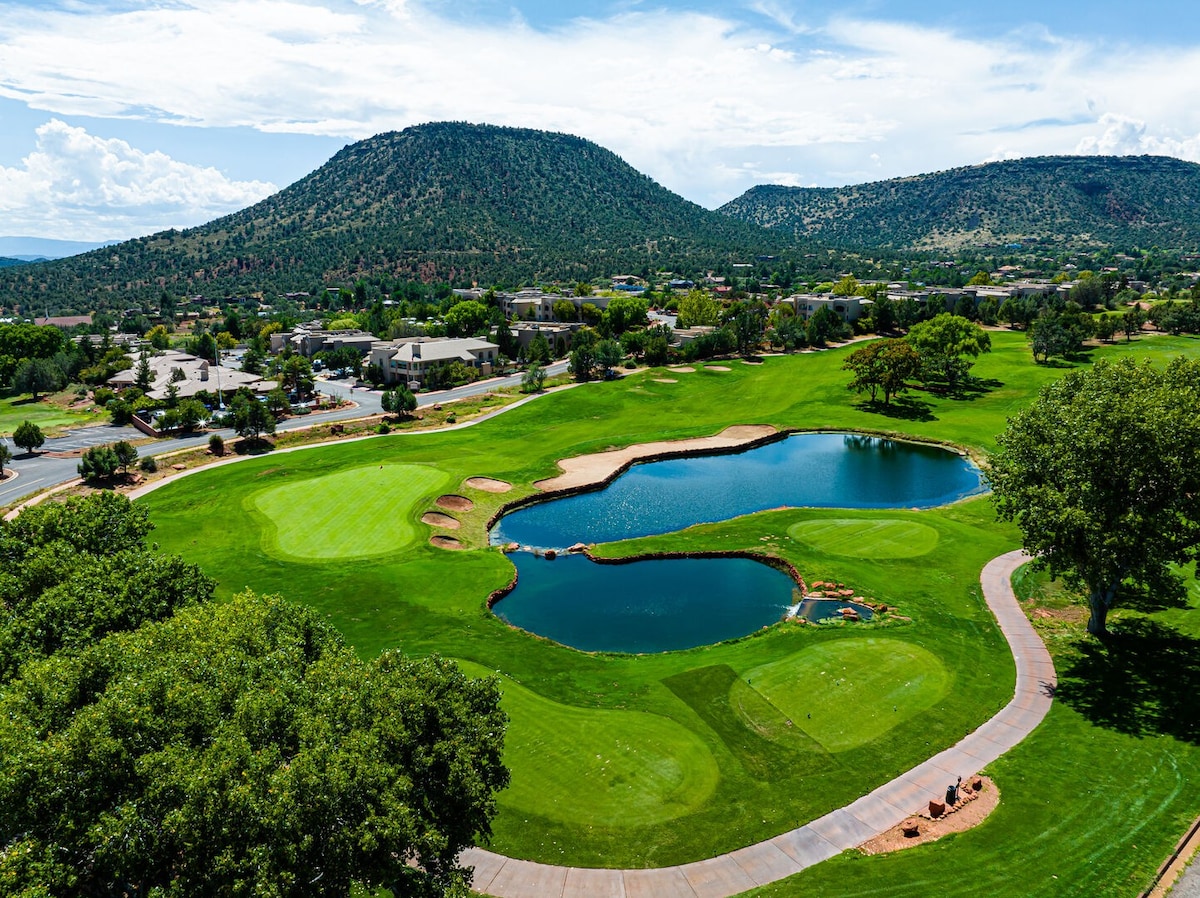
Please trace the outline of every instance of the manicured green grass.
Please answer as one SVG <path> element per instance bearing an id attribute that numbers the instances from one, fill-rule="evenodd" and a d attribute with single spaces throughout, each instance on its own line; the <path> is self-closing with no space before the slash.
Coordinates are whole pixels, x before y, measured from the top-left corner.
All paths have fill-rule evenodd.
<path id="1" fill-rule="evenodd" d="M 704 742 L 685 727 L 666 718 L 639 711 L 586 709 L 551 701 L 500 676 L 505 708 L 512 719 L 506 742 L 505 764 L 525 772 L 504 795 L 505 804 L 519 812 L 538 813 L 562 822 L 582 826 L 632 824 L 641 826 L 664 823 L 693 811 L 712 795 L 720 776 L 716 761 Z M 459 662 L 467 673 L 481 677 L 492 673 L 471 662 Z"/>
<path id="2" fill-rule="evenodd" d="M 55 396 L 42 396 L 35 402 L 26 394 L 18 395 L 0 394 L 0 436 L 10 437 L 20 424 L 27 420 L 37 425 L 49 435 L 66 428 L 91 424 L 109 423 L 107 416 L 91 411 L 81 411 L 69 408 L 67 404 L 74 399 L 74 394 L 59 394 Z"/>
<path id="3" fill-rule="evenodd" d="M 429 506 L 450 481 L 446 473 L 434 467 L 422 465 L 381 464 L 354 468 L 319 478 L 310 478 L 269 487 L 254 495 L 254 504 L 267 521 L 263 529 L 263 548 L 270 553 L 284 556 L 284 560 L 355 560 L 378 554 L 403 550 L 421 537 L 410 510 L 425 504 Z M 268 479 L 275 472 L 268 470 L 258 476 Z M 357 526 L 367 521 L 368 527 Z"/>
<path id="4" fill-rule="evenodd" d="M 533 492 L 532 482 L 555 473 L 557 458 L 640 442 L 713 433 L 728 425 L 765 423 L 801 429 L 851 428 L 953 441 L 985 453 L 1008 415 L 1028 402 L 1040 386 L 1066 369 L 1033 366 L 1021 335 L 996 333 L 993 352 L 976 366 L 983 388 L 960 398 L 918 393 L 885 416 L 845 389 L 844 349 L 731 366 L 728 373 L 673 374 L 676 384 L 656 384 L 663 369 L 552 395 L 465 431 L 399 435 L 254 459 L 184 479 L 145 498 L 161 545 L 199 562 L 220 581 L 221 596 L 246 587 L 285 594 L 319 609 L 366 656 L 395 645 L 415 655 L 438 652 L 504 675 L 513 786 L 500 796 L 493 848 L 518 857 L 595 866 L 655 866 L 695 860 L 768 838 L 850 801 L 961 738 L 1005 704 L 1014 685 L 1011 657 L 979 595 L 978 575 L 986 560 L 1017 545 L 1015 529 L 998 523 L 986 498 L 931 511 L 782 510 L 692 528 L 681 533 L 600 547 L 615 555 L 667 549 L 740 549 L 774 554 L 794 562 L 807 580 L 837 580 L 897 609 L 906 620 L 816 627 L 784 623 L 740 640 L 683 652 L 644 656 L 586 655 L 509 628 L 484 607 L 483 598 L 512 578 L 512 565 L 495 550 L 444 552 L 428 545 L 420 517 L 437 491 L 461 492 L 477 503 L 455 535 L 469 546 L 484 546 L 484 522 L 504 503 Z M 347 501 L 345 518 L 321 525 L 336 537 L 340 526 L 357 537 L 338 558 L 313 558 L 308 536 L 294 535 L 306 559 L 302 564 L 265 550 L 261 494 L 286 482 L 306 483 L 303 507 L 317 507 L 324 479 L 373 474 L 381 464 L 437 469 L 446 479 L 372 511 Z M 1050 752 L 1091 768 L 1118 810 L 1136 807 L 1119 784 L 1120 757 L 1091 753 L 1095 724 L 1073 722 Z M 810 700 L 822 703 L 821 719 L 809 729 L 804 692 L 786 689 L 788 676 L 812 680 L 811 662 L 822 655 L 840 660 L 855 691 L 850 703 L 825 690 Z M 1156 822 L 1145 839 L 1131 828 L 1106 830 L 1137 870 L 1155 866 L 1171 840 Z M 1185 338 L 1153 338 L 1094 351 L 1095 357 L 1132 352 L 1159 358 L 1200 346 Z M 1191 744 L 1176 746 L 1171 764 L 1200 782 L 1200 755 Z M 495 477 L 515 485 L 506 496 L 469 490 L 462 482 L 473 474 Z M 1062 820 L 1084 820 L 1096 810 L 1068 791 Z M 833 710 L 840 703 L 850 719 L 865 700 L 871 716 L 835 726 Z M 889 878 L 886 860 L 865 877 L 882 888 Z M 904 557 L 906 539 L 933 550 Z M 1059 795 L 1051 779 L 1041 779 L 1036 790 Z M 1014 832 L 1024 840 L 1036 837 L 1023 823 Z M 270 517 L 289 519 L 282 499 Z M 380 553 L 360 557 L 364 542 Z"/>
<path id="5" fill-rule="evenodd" d="M 928 554 L 936 548 L 939 536 L 936 530 L 918 522 L 879 518 L 868 526 L 861 521 L 852 519 L 835 520 L 802 522 L 789 528 L 788 534 L 793 540 L 833 555 L 852 556 L 870 556 L 878 558 L 907 558 Z"/>
<path id="6" fill-rule="evenodd" d="M 745 682 L 768 703 L 829 752 L 853 750 L 878 739 L 904 721 L 934 706 L 944 697 L 953 679 L 937 656 L 925 648 L 897 639 L 866 638 L 823 643 L 746 672 Z"/>

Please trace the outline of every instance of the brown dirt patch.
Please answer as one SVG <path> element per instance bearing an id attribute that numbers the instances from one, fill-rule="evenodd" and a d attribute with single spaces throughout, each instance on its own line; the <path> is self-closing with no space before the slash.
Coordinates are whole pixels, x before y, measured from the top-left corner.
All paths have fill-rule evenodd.
<path id="1" fill-rule="evenodd" d="M 678 383 L 678 379 L 668 378 L 653 378 L 652 380 L 657 383 L 664 384 L 671 384 Z"/>
<path id="2" fill-rule="evenodd" d="M 705 369 L 709 371 L 724 372 L 728 372 L 731 370 L 729 367 L 721 365 L 707 365 Z"/>
<path id="3" fill-rule="evenodd" d="M 449 529 L 459 529 L 461 525 L 457 519 L 443 513 L 431 511 L 425 513 L 421 519 L 423 523 L 433 526 Z"/>
<path id="4" fill-rule="evenodd" d="M 492 493 L 504 493 L 512 490 L 512 484 L 504 481 L 486 477 L 472 477 L 465 480 L 465 485 L 470 488 Z"/>
<path id="5" fill-rule="evenodd" d="M 564 474 L 534 483 L 539 490 L 547 491 L 586 486 L 602 482 L 626 465 L 635 461 L 671 453 L 735 449 L 778 432 L 771 425 L 734 425 L 714 436 L 683 440 L 653 442 L 561 460 L 558 463 Z"/>
<path id="6" fill-rule="evenodd" d="M 474 504 L 469 498 L 454 494 L 446 494 L 439 497 L 435 500 L 435 504 L 441 508 L 456 511 L 469 511 L 474 508 Z"/>
<path id="7" fill-rule="evenodd" d="M 914 814 L 912 818 L 918 822 L 919 835 L 909 837 L 904 835 L 902 826 L 897 826 L 857 847 L 860 852 L 870 855 L 895 851 L 934 841 L 948 834 L 965 831 L 983 822 L 998 805 L 1000 800 L 999 791 L 990 777 L 982 777 L 984 787 L 972 800 L 964 802 L 940 818 L 931 819 L 925 814 Z"/>
<path id="8" fill-rule="evenodd" d="M 430 544 L 440 548 L 450 550 L 460 550 L 465 548 L 463 544 L 456 538 L 447 536 L 437 535 L 430 538 Z"/>

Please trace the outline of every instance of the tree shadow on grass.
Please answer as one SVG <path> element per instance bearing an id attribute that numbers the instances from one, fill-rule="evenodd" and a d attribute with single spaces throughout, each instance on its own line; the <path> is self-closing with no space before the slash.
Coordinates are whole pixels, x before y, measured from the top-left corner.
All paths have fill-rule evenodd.
<path id="1" fill-rule="evenodd" d="M 1200 715 L 1197 711 L 1197 698 L 1200 694 L 1200 641 L 1150 619 L 1134 618 L 1114 623 L 1110 637 L 1103 642 L 1089 641 L 1081 646 L 1079 655 L 1060 674 L 1056 698 L 1096 724 L 1125 734 L 1139 737 L 1165 735 L 1194 744 L 1200 744 Z"/>
<path id="2" fill-rule="evenodd" d="M 896 419 L 914 421 L 936 421 L 936 416 L 932 414 L 932 406 L 925 402 L 909 397 L 897 397 L 892 399 L 890 404 L 885 406 L 881 400 L 867 400 L 856 403 L 857 407 L 863 411 Z"/>

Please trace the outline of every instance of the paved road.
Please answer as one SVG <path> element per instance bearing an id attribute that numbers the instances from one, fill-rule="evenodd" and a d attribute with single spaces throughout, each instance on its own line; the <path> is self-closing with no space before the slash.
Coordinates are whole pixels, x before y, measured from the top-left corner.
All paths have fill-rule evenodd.
<path id="1" fill-rule="evenodd" d="M 39 454 L 33 456 L 19 455 L 6 470 L 14 470 L 18 476 L 0 481 L 0 507 L 8 506 L 34 493 L 69 481 L 77 477 L 78 458 L 58 458 L 49 453 L 70 452 L 116 441 L 141 439 L 144 435 L 132 427 L 98 425 L 70 431 L 64 436 L 48 440 Z M 356 403 L 354 407 L 289 419 L 280 423 L 278 429 L 284 431 L 378 414 L 382 411 L 380 391 L 353 387 L 350 381 L 318 380 L 315 387 L 319 392 L 344 397 Z M 479 382 L 453 389 L 419 395 L 419 408 L 466 398 L 498 389 L 520 386 L 522 376 L 518 374 Z M 222 429 L 191 436 L 166 439 L 139 448 L 141 456 L 160 455 L 182 449 L 206 445 L 212 432 L 219 433 L 228 440 L 237 436 L 231 429 Z M 547 367 L 547 373 L 553 375 L 566 372 L 566 362 L 560 362 Z"/>
<path id="2" fill-rule="evenodd" d="M 516 860 L 473 847 L 462 854 L 462 862 L 475 868 L 474 889 L 499 898 L 692 898 L 725 898 L 788 877 L 860 844 L 896 826 L 932 798 L 940 796 L 959 775 L 966 779 L 1022 741 L 1042 720 L 1050 708 L 1056 676 L 1050 656 L 1021 609 L 1011 588 L 1011 574 L 1028 558 L 1018 550 L 992 560 L 980 575 L 984 596 L 1011 648 L 1018 672 L 1014 697 L 997 715 L 953 746 L 849 805 L 778 837 L 711 859 L 668 868 L 629 870 L 569 868 Z"/>

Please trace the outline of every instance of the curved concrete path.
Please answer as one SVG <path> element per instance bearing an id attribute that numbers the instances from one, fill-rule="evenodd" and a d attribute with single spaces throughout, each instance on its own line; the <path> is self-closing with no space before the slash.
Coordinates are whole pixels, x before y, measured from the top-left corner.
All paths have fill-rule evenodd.
<path id="1" fill-rule="evenodd" d="M 940 795 L 958 777 L 969 778 L 1020 742 L 1042 722 L 1050 707 L 1057 678 L 1049 654 L 1019 606 L 1010 584 L 1013 571 L 1028 559 L 1020 550 L 994 558 L 980 574 L 984 597 L 1012 650 L 1017 670 L 1015 696 L 998 714 L 956 744 L 847 806 L 772 839 L 707 860 L 667 868 L 627 870 L 562 867 L 508 858 L 479 848 L 469 849 L 460 856 L 461 864 L 475 867 L 474 890 L 501 898 L 725 898 L 788 877 L 887 831 Z"/>

